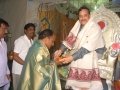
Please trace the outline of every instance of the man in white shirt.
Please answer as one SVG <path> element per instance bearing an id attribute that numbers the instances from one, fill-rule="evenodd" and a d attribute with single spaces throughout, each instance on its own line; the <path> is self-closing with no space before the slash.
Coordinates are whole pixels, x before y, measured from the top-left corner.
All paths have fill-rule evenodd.
<path id="1" fill-rule="evenodd" d="M 5 41 L 4 40 L 5 35 L 7 32 L 9 25 L 5 20 L 1 19 L 0 20 L 0 90 L 8 90 L 9 89 L 10 81 L 10 72 L 8 68 L 7 61 L 7 46 Z"/>
<path id="2" fill-rule="evenodd" d="M 13 82 L 13 86 L 14 90 L 17 90 L 17 85 L 19 81 L 19 76 L 20 78 L 21 73 L 25 58 L 29 49 L 31 46 L 33 42 L 33 40 L 32 40 L 35 34 L 35 25 L 33 23 L 29 23 L 24 26 L 24 31 L 25 35 L 22 36 L 15 40 L 14 45 L 14 59 L 12 68 Z"/>

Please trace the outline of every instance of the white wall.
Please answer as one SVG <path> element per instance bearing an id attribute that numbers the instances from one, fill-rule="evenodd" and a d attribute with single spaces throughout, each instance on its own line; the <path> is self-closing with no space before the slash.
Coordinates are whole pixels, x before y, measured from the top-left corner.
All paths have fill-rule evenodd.
<path id="1" fill-rule="evenodd" d="M 0 0 L 0 17 L 4 18 L 7 22 L 8 20 L 8 22 L 10 26 L 9 30 L 12 35 L 11 34 L 11 38 L 9 38 L 8 43 L 8 50 L 11 50 L 11 46 L 13 49 L 14 40 L 20 36 L 23 35 L 24 31 L 24 27 L 26 20 L 26 14 L 27 4 L 27 0 Z M 10 41 L 11 39 L 11 43 Z"/>
<path id="2" fill-rule="evenodd" d="M 35 1 L 30 1 L 30 0 L 27 2 L 27 6 L 26 17 L 26 23 L 35 23 L 36 27 L 36 33 L 39 29 L 39 23 L 40 25 L 39 16 L 39 11 L 38 13 L 39 3 L 40 5 L 39 1 L 35 0 L 37 1 L 33 0 Z"/>

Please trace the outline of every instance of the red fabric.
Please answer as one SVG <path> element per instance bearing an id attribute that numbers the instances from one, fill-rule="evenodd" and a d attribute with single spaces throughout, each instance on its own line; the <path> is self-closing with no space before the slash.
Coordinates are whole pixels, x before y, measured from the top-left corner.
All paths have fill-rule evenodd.
<path id="1" fill-rule="evenodd" d="M 70 33 L 72 34 L 66 38 L 66 40 L 70 47 L 71 46 L 72 47 L 76 40 L 76 36 L 75 38 L 74 34 Z"/>
<path id="2" fill-rule="evenodd" d="M 114 86 L 114 90 L 120 90 L 120 81 L 114 81 L 113 86 Z"/>
<path id="3" fill-rule="evenodd" d="M 100 26 L 101 30 L 103 30 L 105 26 L 105 23 L 103 21 L 99 21 L 98 24 Z"/>
<path id="4" fill-rule="evenodd" d="M 113 43 L 112 45 L 112 49 L 115 50 L 120 49 L 120 43 Z"/>

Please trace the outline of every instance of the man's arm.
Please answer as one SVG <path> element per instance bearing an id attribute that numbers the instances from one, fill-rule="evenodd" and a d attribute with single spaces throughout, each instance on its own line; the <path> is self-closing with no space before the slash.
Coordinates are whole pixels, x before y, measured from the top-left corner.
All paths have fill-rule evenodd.
<path id="1" fill-rule="evenodd" d="M 73 60 L 75 60 L 85 57 L 83 56 L 87 54 L 91 52 L 85 48 L 81 47 L 79 50 L 72 55 L 73 56 Z"/>
<path id="2" fill-rule="evenodd" d="M 22 57 L 19 57 L 20 52 L 22 51 L 24 47 L 24 43 L 23 39 L 19 38 L 20 39 L 15 40 L 14 46 L 14 50 L 13 59 L 18 63 L 22 65 L 24 64 L 24 60 L 22 59 L 20 58 Z"/>
<path id="3" fill-rule="evenodd" d="M 24 64 L 24 61 L 20 58 L 18 53 L 14 52 L 14 54 L 13 59 L 18 63 L 22 65 Z"/>
<path id="4" fill-rule="evenodd" d="M 67 48 L 63 43 L 60 48 L 60 49 L 62 52 L 62 53 L 67 50 Z"/>

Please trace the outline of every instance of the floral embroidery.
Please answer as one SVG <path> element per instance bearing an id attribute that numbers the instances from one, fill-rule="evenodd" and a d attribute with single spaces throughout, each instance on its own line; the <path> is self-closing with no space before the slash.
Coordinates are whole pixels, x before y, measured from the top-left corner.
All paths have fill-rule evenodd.
<path id="1" fill-rule="evenodd" d="M 92 81 L 99 80 L 100 80 L 98 69 L 94 68 L 95 69 L 87 69 L 73 68 L 74 67 L 70 68 L 70 72 L 69 73 L 68 79 L 82 81 L 89 81 L 94 80 Z"/>

